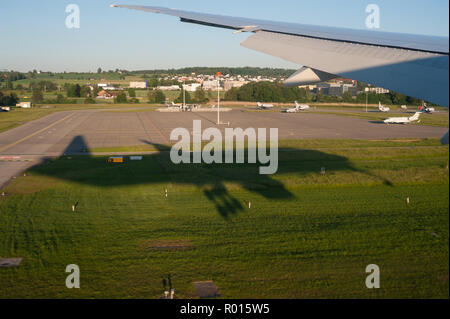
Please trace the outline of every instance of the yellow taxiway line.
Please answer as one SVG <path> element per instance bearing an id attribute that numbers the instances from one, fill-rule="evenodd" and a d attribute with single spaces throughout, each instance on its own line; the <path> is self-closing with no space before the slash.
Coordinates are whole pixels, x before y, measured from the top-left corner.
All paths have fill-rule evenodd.
<path id="1" fill-rule="evenodd" d="M 71 113 L 65 117 L 33 133 L 16 141 L 1 148 L 0 147 L 0 152 L 1 152 L 7 149 L 25 141 L 34 136 L 58 124 L 74 115 L 74 113 Z"/>

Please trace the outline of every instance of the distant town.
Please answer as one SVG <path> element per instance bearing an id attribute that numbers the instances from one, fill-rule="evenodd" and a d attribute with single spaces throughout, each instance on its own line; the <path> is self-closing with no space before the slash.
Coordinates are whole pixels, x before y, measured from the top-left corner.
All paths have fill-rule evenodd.
<path id="1" fill-rule="evenodd" d="M 321 103 L 365 103 L 374 104 L 380 103 L 400 105 L 420 105 L 423 101 L 378 87 L 374 87 L 360 82 L 341 78 L 319 84 L 295 87 L 286 87 L 282 84 L 296 70 L 257 68 L 217 68 L 196 67 L 173 70 L 128 71 L 120 69 L 105 71 L 100 68 L 95 72 L 86 73 L 68 72 L 57 73 L 41 71 L 18 72 L 6 70 L 0 71 L 0 107 L 22 107 L 26 108 L 44 104 L 78 104 L 115 103 L 120 104 L 133 103 L 160 104 L 185 101 L 189 103 L 206 103 L 217 100 L 217 93 L 223 101 L 234 101 L 288 103 L 298 102 Z"/>

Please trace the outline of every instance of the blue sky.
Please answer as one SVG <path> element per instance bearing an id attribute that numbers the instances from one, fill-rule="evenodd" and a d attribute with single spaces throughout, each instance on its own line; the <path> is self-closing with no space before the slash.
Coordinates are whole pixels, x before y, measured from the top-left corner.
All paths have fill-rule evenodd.
<path id="1" fill-rule="evenodd" d="M 194 11 L 290 22 L 364 29 L 366 16 L 365 7 L 372 2 L 381 6 L 381 31 L 448 36 L 449 26 L 449 0 L 340 0 L 323 0 L 319 1 L 287 0 L 272 1 L 260 0 L 164 0 L 17 0 L 11 1 L 1 0 L 0 5 L 0 25 L 2 45 L 0 52 L 0 69 L 24 71 L 35 69 L 49 71 L 95 71 L 99 66 L 106 70 L 119 68 L 128 70 L 183 67 L 188 66 L 253 66 L 295 68 L 296 66 L 288 62 L 240 47 L 239 43 L 249 35 L 233 35 L 233 31 L 180 23 L 177 18 L 109 7 L 113 3 L 163 6 Z M 65 28 L 66 6 L 71 3 L 79 5 L 81 13 L 81 29 L 69 29 Z"/>

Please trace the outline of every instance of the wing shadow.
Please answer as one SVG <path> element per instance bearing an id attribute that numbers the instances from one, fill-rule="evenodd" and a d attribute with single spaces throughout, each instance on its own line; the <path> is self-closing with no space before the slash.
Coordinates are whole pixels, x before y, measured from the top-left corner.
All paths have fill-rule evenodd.
<path id="1" fill-rule="evenodd" d="M 233 196 L 228 190 L 236 185 L 267 199 L 282 200 L 292 200 L 296 198 L 276 176 L 259 174 L 259 164 L 173 164 L 170 159 L 170 147 L 143 140 L 141 141 L 153 146 L 157 150 L 154 154 L 146 155 L 142 161 L 130 161 L 125 157 L 125 164 L 115 164 L 107 163 L 105 156 L 101 157 L 92 155 L 83 136 L 76 136 L 67 147 L 62 156 L 53 161 L 51 165 L 36 165 L 30 169 L 39 174 L 82 184 L 104 187 L 157 184 L 167 185 L 172 183 L 176 184 L 193 185 L 202 190 L 205 197 L 214 204 L 218 213 L 225 219 L 244 211 L 247 203 Z M 308 150 L 280 149 L 280 160 L 278 174 L 300 173 L 305 175 L 314 172 L 320 172 L 322 167 L 326 167 L 328 171 L 338 171 L 343 170 L 358 171 L 345 157 L 314 150 Z M 385 182 L 386 186 L 390 184 L 389 180 Z M 73 160 L 72 156 L 76 156 L 76 161 Z"/>

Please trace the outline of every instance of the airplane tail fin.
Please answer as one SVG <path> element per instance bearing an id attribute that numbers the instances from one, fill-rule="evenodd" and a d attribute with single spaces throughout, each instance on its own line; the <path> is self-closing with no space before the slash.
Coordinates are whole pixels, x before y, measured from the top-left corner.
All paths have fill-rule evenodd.
<path id="1" fill-rule="evenodd" d="M 413 116 L 408 119 L 411 121 L 415 121 L 419 120 L 421 113 L 422 112 L 416 112 Z"/>

